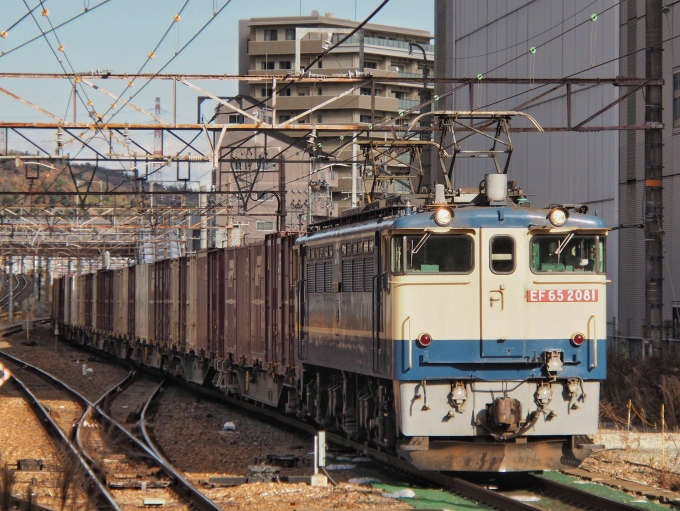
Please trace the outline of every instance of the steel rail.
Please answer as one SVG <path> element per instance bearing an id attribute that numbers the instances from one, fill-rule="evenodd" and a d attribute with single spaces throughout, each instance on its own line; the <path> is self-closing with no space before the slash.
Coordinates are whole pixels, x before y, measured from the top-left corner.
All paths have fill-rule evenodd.
<path id="1" fill-rule="evenodd" d="M 65 446 L 79 463 L 93 484 L 87 486 L 86 491 L 91 495 L 97 495 L 97 509 L 111 509 L 117 511 L 121 511 L 121 509 L 93 472 L 86 461 L 62 429 L 50 415 L 50 414 L 43 406 L 39 400 L 21 380 L 14 373 L 12 375 L 13 380 L 17 383 L 21 390 L 26 396 L 31 406 L 39 417 L 46 431 L 51 437 Z M 13 361 L 18 365 L 24 365 L 20 360 L 0 351 L 0 355 Z M 33 366 L 25 365 L 28 370 Z"/>
<path id="2" fill-rule="evenodd" d="M 156 446 L 147 428 L 146 419 L 146 414 L 155 398 L 159 395 L 160 391 L 165 383 L 164 379 L 154 390 L 148 398 L 144 405 L 140 415 L 140 428 L 144 441 L 162 463 L 165 470 L 170 472 L 175 479 L 190 493 L 190 497 L 192 501 L 199 509 L 211 511 L 221 511 L 222 509 L 210 500 L 185 479 L 164 457 Z"/>
<path id="3" fill-rule="evenodd" d="M 75 432 L 75 440 L 78 447 L 92 468 L 99 476 L 105 485 L 105 474 L 102 468 L 98 466 L 94 459 L 89 455 L 83 444 L 82 437 L 82 433 L 85 421 L 94 413 L 94 407 L 127 382 L 134 376 L 135 372 L 132 368 L 121 381 L 113 385 L 108 389 L 104 393 L 95 403 L 87 403 L 86 408 L 76 425 Z"/>
<path id="4" fill-rule="evenodd" d="M 639 507 L 624 502 L 620 502 L 561 483 L 533 475 L 528 474 L 518 478 L 524 485 L 529 486 L 544 494 L 556 497 L 560 500 L 588 509 L 596 509 L 602 511 L 640 511 Z"/>
<path id="5" fill-rule="evenodd" d="M 19 359 L 0 351 L 0 356 L 6 357 L 15 363 L 48 379 L 59 385 L 82 401 L 85 405 L 92 408 L 106 422 L 120 433 L 139 451 L 152 460 L 167 473 L 170 478 L 174 478 L 176 482 L 175 492 L 182 497 L 188 497 L 196 509 L 208 511 L 223 511 L 221 507 L 211 501 L 180 475 L 164 458 L 160 457 L 148 446 L 130 433 L 104 411 L 100 405 L 104 398 L 118 388 L 118 384 L 111 387 L 94 404 L 63 382 L 40 368 L 31 365 Z M 78 453 L 78 458 L 84 463 L 88 471 L 95 479 L 101 488 L 101 483 L 82 456 Z M 124 381 L 131 377 L 129 372 Z M 79 450 L 72 446 L 77 454 Z M 115 510 L 121 509 L 116 505 Z"/>

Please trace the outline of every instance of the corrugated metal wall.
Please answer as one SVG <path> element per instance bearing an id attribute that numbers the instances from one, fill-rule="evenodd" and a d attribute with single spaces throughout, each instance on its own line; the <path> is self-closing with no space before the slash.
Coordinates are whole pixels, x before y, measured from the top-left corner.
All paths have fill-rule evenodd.
<path id="1" fill-rule="evenodd" d="M 664 245 L 665 259 L 663 263 L 664 283 L 664 321 L 672 321 L 672 306 L 680 307 L 680 227 L 680 165 L 677 158 L 680 154 L 680 129 L 673 129 L 673 73 L 680 71 L 680 44 L 676 41 L 664 42 L 663 67 L 665 84 L 663 90 L 664 149 L 663 157 Z M 640 336 L 645 324 L 645 260 L 644 231 L 636 229 L 621 230 L 620 270 L 619 329 L 623 335 Z M 642 222 L 644 218 L 644 132 L 627 132 L 620 135 L 621 153 L 620 190 L 621 222 L 626 223 Z M 640 51 L 646 46 L 645 15 L 646 9 L 644 0 L 623 0 L 620 9 L 620 47 L 622 55 L 629 55 L 621 59 L 621 74 L 645 76 L 645 51 Z M 621 102 L 620 109 L 621 121 L 630 124 L 644 124 L 644 101 L 640 94 Z M 670 10 L 663 18 L 663 39 L 667 40 L 680 33 L 680 6 L 669 2 Z"/>
<path id="2" fill-rule="evenodd" d="M 453 77 L 475 77 L 480 73 L 488 77 L 563 77 L 584 70 L 578 77 L 613 77 L 619 74 L 618 61 L 600 65 L 619 56 L 619 0 L 575 0 L 567 2 L 559 0 L 483 0 L 472 2 L 436 0 L 435 13 L 454 19 L 435 19 L 437 53 L 436 76 L 451 76 L 451 63 L 453 59 Z M 508 179 L 517 181 L 531 197 L 532 205 L 546 206 L 552 203 L 585 203 L 609 225 L 619 224 L 618 180 L 619 176 L 619 133 L 612 131 L 585 133 L 515 133 L 512 138 L 514 149 Z M 510 110 L 555 86 L 503 85 L 476 85 L 472 87 L 474 109 L 484 110 Z M 572 90 L 572 126 L 577 124 L 618 98 L 620 90 L 612 86 L 586 87 L 574 86 Z M 567 126 L 566 91 L 562 88 L 523 109 L 544 126 Z M 495 172 L 491 161 L 467 159 L 456 163 L 456 187 L 477 187 L 487 172 Z M 613 232 L 609 239 L 608 274 L 612 281 L 608 286 L 608 322 L 617 315 L 618 273 L 618 232 Z M 454 94 L 453 101 L 443 101 L 433 109 L 452 108 L 465 111 L 470 109 L 470 88 L 466 86 Z M 613 108 L 591 122 L 590 125 L 619 125 L 619 109 Z M 596 21 L 579 24 L 609 7 Z M 452 89 L 452 85 L 439 85 L 438 95 Z M 527 121 L 516 121 L 515 127 L 525 126 Z M 530 47 L 538 47 L 534 56 L 529 53 Z M 442 30 L 445 25 L 453 26 L 453 30 Z M 479 148 L 488 148 L 486 140 Z M 553 42 L 539 46 L 553 38 Z"/>

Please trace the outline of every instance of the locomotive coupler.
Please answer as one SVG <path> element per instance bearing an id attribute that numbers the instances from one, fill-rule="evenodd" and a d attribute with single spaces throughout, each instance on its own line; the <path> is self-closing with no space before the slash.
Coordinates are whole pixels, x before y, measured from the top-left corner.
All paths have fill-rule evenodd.
<path id="1" fill-rule="evenodd" d="M 491 404 L 487 405 L 487 421 L 497 428 L 509 432 L 513 432 L 519 430 L 522 419 L 522 409 L 521 402 L 517 399 L 504 396 L 495 399 Z"/>

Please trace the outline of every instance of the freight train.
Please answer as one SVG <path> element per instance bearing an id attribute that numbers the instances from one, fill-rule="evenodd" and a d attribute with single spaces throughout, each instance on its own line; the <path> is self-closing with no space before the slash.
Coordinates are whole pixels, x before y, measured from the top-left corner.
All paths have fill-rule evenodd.
<path id="1" fill-rule="evenodd" d="M 185 257 L 55 279 L 53 291 L 53 317 L 60 336 L 202 385 L 211 385 L 229 395 L 255 402 L 400 456 L 420 469 L 483 472 L 530 471 L 577 466 L 593 447 L 586 436 L 598 432 L 600 382 L 606 377 L 605 255 L 607 230 L 601 218 L 587 214 L 586 206 L 564 205 L 536 208 L 501 173 L 502 201 L 477 191 L 444 194 L 442 186 L 431 196 L 402 196 L 381 200 L 347 211 L 345 215 L 311 225 L 305 234 L 276 233 L 249 245 L 204 251 Z"/>

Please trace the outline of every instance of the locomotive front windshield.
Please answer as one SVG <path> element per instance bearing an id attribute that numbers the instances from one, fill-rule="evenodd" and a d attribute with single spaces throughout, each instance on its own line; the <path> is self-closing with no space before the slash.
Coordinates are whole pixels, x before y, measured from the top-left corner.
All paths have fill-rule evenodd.
<path id="1" fill-rule="evenodd" d="M 472 237 L 465 235 L 438 235 L 429 233 L 415 235 L 393 236 L 392 241 L 392 273 L 471 273 L 474 267 L 473 242 Z"/>
<path id="2" fill-rule="evenodd" d="M 605 237 L 590 235 L 577 235 L 572 233 L 561 235 L 544 235 L 534 236 L 531 241 L 531 267 L 534 272 L 554 272 L 567 273 L 571 272 L 600 273 L 605 273 Z"/>

